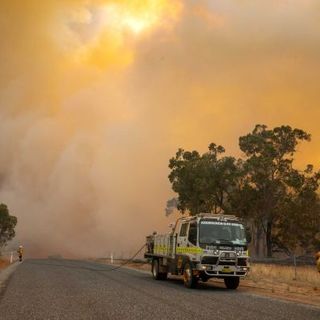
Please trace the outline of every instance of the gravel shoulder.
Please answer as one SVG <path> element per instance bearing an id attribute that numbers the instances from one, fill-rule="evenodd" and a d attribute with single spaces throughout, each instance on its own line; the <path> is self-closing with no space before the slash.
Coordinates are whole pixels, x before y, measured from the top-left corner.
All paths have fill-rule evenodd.
<path id="1" fill-rule="evenodd" d="M 11 276 L 20 264 L 19 262 L 14 262 L 13 264 L 9 265 L 4 268 L 0 269 L 0 298 L 7 286 Z"/>

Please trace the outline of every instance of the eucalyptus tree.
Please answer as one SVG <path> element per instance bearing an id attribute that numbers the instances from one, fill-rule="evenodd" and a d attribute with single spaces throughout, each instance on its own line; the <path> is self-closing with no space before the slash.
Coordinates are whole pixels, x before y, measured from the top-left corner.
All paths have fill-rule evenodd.
<path id="1" fill-rule="evenodd" d="M 222 146 L 213 143 L 209 145 L 209 151 L 201 155 L 198 151 L 186 151 L 180 148 L 175 156 L 170 160 L 169 165 L 170 171 L 169 179 L 172 185 L 172 189 L 178 194 L 178 199 L 176 199 L 177 207 L 182 213 L 187 212 L 193 215 L 203 212 L 209 212 L 218 213 L 223 211 L 227 212 L 231 210 L 231 204 L 230 197 L 232 190 L 236 185 L 236 180 L 238 169 L 236 159 L 232 157 L 222 156 L 225 150 Z M 175 201 L 171 199 L 168 203 L 169 206 Z"/>
<path id="2" fill-rule="evenodd" d="M 250 205 L 250 211 L 249 215 L 254 218 L 258 225 L 263 229 L 266 238 L 267 256 L 272 256 L 272 249 L 276 243 L 280 244 L 280 234 L 276 236 L 281 225 L 280 221 L 290 220 L 291 209 L 297 197 L 303 198 L 306 196 L 297 187 L 294 192 L 293 178 L 301 179 L 305 179 L 305 173 L 300 173 L 293 168 L 294 157 L 298 143 L 302 141 L 310 141 L 311 135 L 300 129 L 294 129 L 289 126 L 281 126 L 273 129 L 269 129 L 264 125 L 257 125 L 252 132 L 244 136 L 240 137 L 239 142 L 240 149 L 244 152 L 246 158 L 244 166 L 246 181 L 245 186 L 242 190 L 246 190 L 253 202 Z M 286 228 L 283 224 L 282 228 Z"/>

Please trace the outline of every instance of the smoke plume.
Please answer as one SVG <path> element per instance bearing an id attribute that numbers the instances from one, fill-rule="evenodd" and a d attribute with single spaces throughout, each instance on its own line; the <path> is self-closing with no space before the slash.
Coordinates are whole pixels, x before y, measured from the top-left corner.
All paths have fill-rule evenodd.
<path id="1" fill-rule="evenodd" d="M 0 14 L 1 45 L 0 56 L 0 200 L 8 205 L 12 213 L 18 217 L 17 238 L 16 243 L 21 242 L 30 256 L 43 256 L 59 253 L 66 256 L 103 256 L 113 251 L 123 256 L 133 252 L 144 240 L 146 234 L 155 230 L 164 231 L 171 220 L 165 217 L 164 209 L 167 200 L 173 196 L 168 180 L 168 160 L 179 147 L 204 151 L 211 141 L 224 145 L 229 153 L 239 156 L 238 137 L 252 130 L 256 122 L 272 126 L 287 124 L 304 129 L 313 135 L 313 142 L 299 148 L 298 166 L 312 162 L 317 166 L 320 160 L 319 92 L 320 74 L 320 8 L 316 0 L 268 1 L 223 1 L 137 0 L 133 1 L 71 0 L 62 2 L 29 0 L 25 2 L 4 0 Z"/>

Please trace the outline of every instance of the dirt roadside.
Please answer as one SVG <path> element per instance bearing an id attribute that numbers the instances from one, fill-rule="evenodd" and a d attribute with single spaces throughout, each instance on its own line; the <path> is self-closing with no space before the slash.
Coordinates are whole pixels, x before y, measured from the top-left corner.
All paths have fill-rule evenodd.
<path id="1" fill-rule="evenodd" d="M 3 291 L 3 290 L 5 287 L 7 282 L 12 274 L 19 265 L 20 263 L 19 264 L 16 260 L 14 263 L 10 264 L 8 261 L 4 260 L 0 260 L 1 261 L 0 268 L 0 298 Z"/>
<path id="2" fill-rule="evenodd" d="M 0 257 L 0 271 L 4 269 L 8 266 L 9 266 L 10 263 L 9 260 L 5 259 L 1 259 Z"/>
<path id="3" fill-rule="evenodd" d="M 317 306 L 320 307 L 320 288 L 315 285 L 301 281 L 294 280 L 281 282 L 262 278 L 258 280 L 253 278 L 249 275 L 246 279 L 242 280 L 240 284 L 239 291 L 244 292 L 250 293 L 258 295 L 270 297 L 276 299 L 280 299 L 290 301 Z M 150 272 L 151 276 L 151 268 L 149 264 L 134 263 L 130 263 L 125 266 L 128 268 Z M 220 287 L 224 287 L 223 281 L 212 279 L 211 278 L 208 282 L 209 285 Z"/>

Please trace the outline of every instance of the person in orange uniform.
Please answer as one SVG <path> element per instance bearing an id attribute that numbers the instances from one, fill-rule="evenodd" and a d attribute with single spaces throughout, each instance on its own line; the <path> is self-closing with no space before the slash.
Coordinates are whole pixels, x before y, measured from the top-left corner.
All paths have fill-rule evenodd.
<path id="1" fill-rule="evenodd" d="M 316 264 L 318 272 L 320 273 L 320 251 L 318 251 L 315 256 L 316 260 Z"/>
<path id="2" fill-rule="evenodd" d="M 17 251 L 19 257 L 19 261 L 22 261 L 23 253 L 23 247 L 24 246 L 20 245 Z"/>

